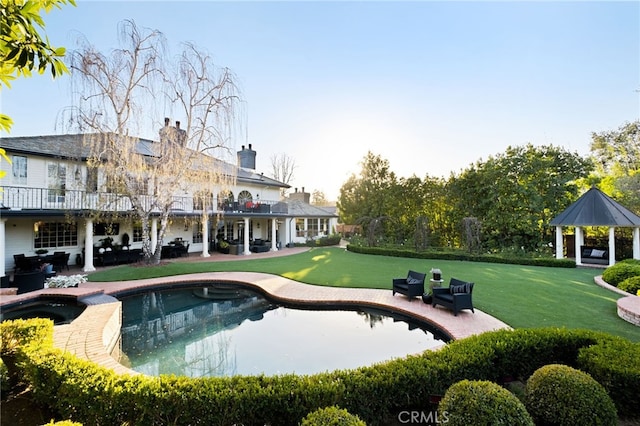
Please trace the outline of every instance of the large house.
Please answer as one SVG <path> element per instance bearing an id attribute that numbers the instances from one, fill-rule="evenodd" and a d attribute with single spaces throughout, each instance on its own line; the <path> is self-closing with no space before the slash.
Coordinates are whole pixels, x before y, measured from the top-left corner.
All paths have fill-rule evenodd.
<path id="1" fill-rule="evenodd" d="M 108 252 L 122 250 L 139 252 L 142 245 L 142 225 L 133 217 L 129 198 L 102 190 L 106 186 L 97 184 L 104 178 L 96 175 L 87 164 L 89 154 L 83 140 L 85 135 L 51 135 L 28 137 L 8 137 L 0 139 L 0 145 L 12 162 L 0 161 L 0 167 L 7 173 L 0 181 L 0 274 L 6 275 L 16 268 L 14 255 L 35 256 L 37 250 L 68 253 L 70 263 L 80 265 L 84 271 L 93 271 L 96 265 L 118 261 Z M 289 198 L 282 199 L 280 193 L 290 186 L 256 172 L 256 153 L 250 144 L 237 152 L 238 164 L 222 163 L 226 174 L 232 177 L 233 187 L 211 189 L 210 212 L 203 214 L 201 201 L 188 192 L 175 194 L 171 216 L 171 223 L 162 243 L 167 249 L 166 256 L 176 255 L 173 247 L 179 245 L 183 253 L 208 257 L 210 251 L 220 249 L 221 245 L 233 254 L 248 255 L 255 251 L 280 250 L 285 246 L 334 233 L 338 218 L 334 210 L 309 205 L 309 193 L 295 191 Z M 147 155 L 159 141 L 138 139 L 138 155 Z M 152 216 L 150 227 L 151 247 L 156 247 L 158 220 Z M 99 216 L 96 209 L 103 210 Z"/>

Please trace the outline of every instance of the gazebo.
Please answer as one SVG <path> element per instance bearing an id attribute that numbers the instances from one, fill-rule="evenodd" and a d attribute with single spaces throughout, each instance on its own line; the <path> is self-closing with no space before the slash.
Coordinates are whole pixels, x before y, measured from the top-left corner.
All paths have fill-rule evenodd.
<path id="1" fill-rule="evenodd" d="M 563 243 L 562 226 L 575 226 L 575 259 L 577 265 L 582 265 L 582 254 L 580 249 L 584 242 L 584 235 L 582 227 L 589 226 L 609 226 L 608 251 L 609 255 L 608 266 L 615 264 L 615 244 L 614 231 L 616 227 L 628 227 L 633 228 L 633 259 L 640 259 L 640 217 L 612 199 L 595 187 L 594 186 L 550 222 L 550 226 L 556 226 L 556 258 L 563 259 Z"/>

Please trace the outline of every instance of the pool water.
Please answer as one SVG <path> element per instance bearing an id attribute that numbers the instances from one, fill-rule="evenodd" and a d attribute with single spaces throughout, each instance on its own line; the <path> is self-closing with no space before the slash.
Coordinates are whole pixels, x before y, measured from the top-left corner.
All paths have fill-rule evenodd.
<path id="1" fill-rule="evenodd" d="M 45 318 L 52 319 L 55 325 L 68 324 L 78 317 L 85 309 L 86 305 L 79 303 L 74 300 L 53 300 L 41 299 L 34 301 L 27 302 L 12 307 L 4 308 L 0 311 L 0 321 L 18 319 Z"/>
<path id="2" fill-rule="evenodd" d="M 172 374 L 199 377 L 266 374 L 273 375 L 289 373 L 306 374 L 365 366 L 417 353 L 440 346 L 445 342 L 442 335 L 406 318 L 395 317 L 390 314 L 372 310 L 311 310 L 280 306 L 251 291 L 236 287 L 217 287 L 213 288 L 182 289 L 142 294 L 121 299 L 123 303 L 122 352 L 125 356 L 119 361 L 136 371 L 149 375 Z"/>

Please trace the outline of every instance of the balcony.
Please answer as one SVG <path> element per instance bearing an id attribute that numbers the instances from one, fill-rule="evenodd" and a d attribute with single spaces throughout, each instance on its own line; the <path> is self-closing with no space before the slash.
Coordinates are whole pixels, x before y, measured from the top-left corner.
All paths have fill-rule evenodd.
<path id="1" fill-rule="evenodd" d="M 89 192 L 81 190 L 18 187 L 14 186 L 0 186 L 0 207 L 15 210 L 51 210 L 74 211 L 87 211 L 95 210 L 115 212 L 126 212 L 132 210 L 132 204 L 129 198 L 122 194 L 102 192 Z M 215 196 L 208 205 L 217 206 L 217 210 L 211 210 L 212 214 L 222 213 L 263 214 L 285 214 L 289 211 L 286 203 L 279 201 L 262 200 L 258 202 L 244 200 L 236 201 L 226 199 L 219 201 Z M 191 197 L 173 197 L 173 204 L 172 209 L 177 213 L 191 213 L 202 212 L 202 202 Z M 146 211 L 159 211 L 154 206 L 155 196 L 150 195 L 140 197 Z"/>

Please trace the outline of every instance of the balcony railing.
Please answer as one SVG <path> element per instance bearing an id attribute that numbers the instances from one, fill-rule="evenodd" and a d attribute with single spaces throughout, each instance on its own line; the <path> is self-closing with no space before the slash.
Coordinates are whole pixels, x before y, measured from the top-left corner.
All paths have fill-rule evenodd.
<path id="1" fill-rule="evenodd" d="M 1 207 L 13 209 L 50 210 L 63 210 L 67 211 L 96 210 L 118 212 L 132 211 L 132 204 L 129 198 L 122 194 L 102 192 L 89 192 L 81 190 L 73 190 L 8 186 L 1 186 L 0 199 Z M 216 213 L 281 213 L 288 213 L 288 205 L 283 202 L 266 200 L 254 201 L 241 200 L 233 201 L 226 199 L 219 201 L 215 196 L 211 201 L 203 204 L 217 207 Z M 189 197 L 177 197 L 173 198 L 173 211 L 186 213 L 202 211 L 203 201 Z M 141 201 L 147 211 L 153 206 L 154 197 L 149 195 L 142 197 Z"/>

